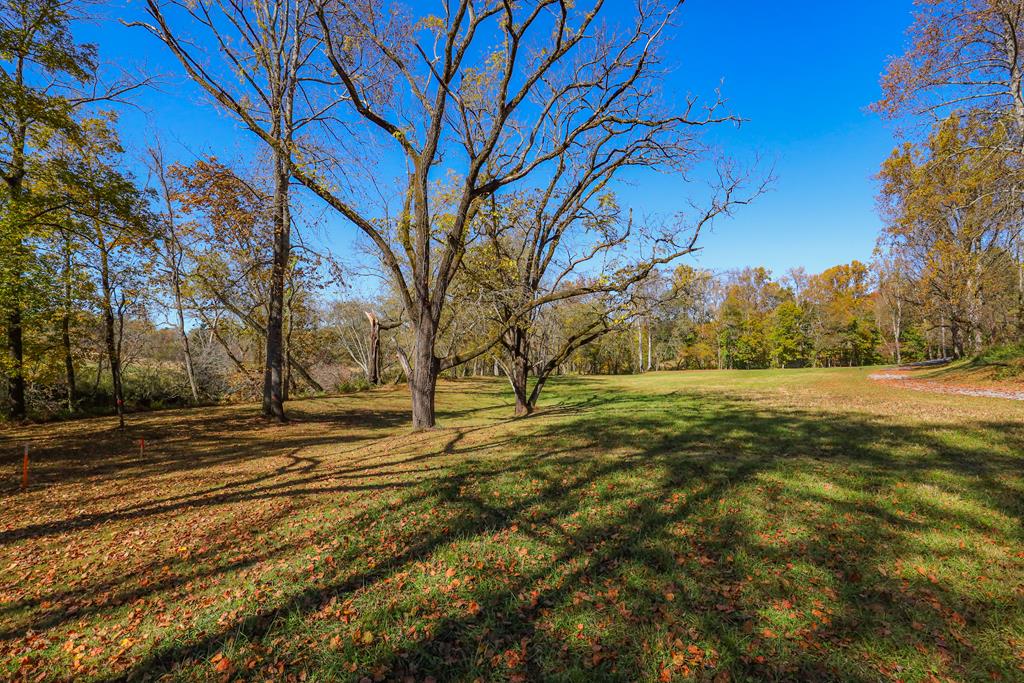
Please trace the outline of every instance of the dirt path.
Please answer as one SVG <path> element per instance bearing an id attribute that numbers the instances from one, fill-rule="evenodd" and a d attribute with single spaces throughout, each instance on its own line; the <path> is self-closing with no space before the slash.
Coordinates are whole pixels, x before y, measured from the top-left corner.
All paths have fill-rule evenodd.
<path id="1" fill-rule="evenodd" d="M 987 389 L 976 387 L 946 384 L 928 381 L 916 380 L 910 375 L 893 373 L 878 373 L 869 375 L 869 379 L 888 383 L 914 390 L 935 393 L 1006 399 L 1011 400 L 1024 401 L 1024 390 Z"/>

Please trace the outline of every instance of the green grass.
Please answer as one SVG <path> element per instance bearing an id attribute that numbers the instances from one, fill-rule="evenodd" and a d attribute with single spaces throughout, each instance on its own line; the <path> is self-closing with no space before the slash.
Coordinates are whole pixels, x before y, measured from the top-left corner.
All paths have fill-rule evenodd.
<path id="1" fill-rule="evenodd" d="M 913 392 L 867 380 L 868 369 L 648 374 L 640 377 L 568 378 L 553 382 L 538 416 L 512 421 L 507 384 L 486 379 L 445 384 L 440 395 L 442 429 L 420 435 L 406 432 L 406 395 L 400 388 L 291 404 L 297 422 L 285 427 L 263 426 L 250 406 L 139 416 L 125 437 L 100 420 L 8 431 L 0 445 L 9 454 L 26 440 L 34 443 L 33 486 L 21 494 L 8 478 L 0 537 L 0 677 L 55 679 L 160 678 L 181 679 L 434 680 L 1022 680 L 1024 670 L 1024 405 L 1008 401 Z M 150 442 L 143 458 L 132 439 Z"/>

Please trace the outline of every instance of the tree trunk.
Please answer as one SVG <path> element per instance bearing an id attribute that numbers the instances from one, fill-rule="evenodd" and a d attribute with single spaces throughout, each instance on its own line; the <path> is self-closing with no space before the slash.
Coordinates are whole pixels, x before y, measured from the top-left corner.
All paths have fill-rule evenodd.
<path id="1" fill-rule="evenodd" d="M 643 348 L 642 344 L 643 336 L 643 327 L 639 317 L 637 320 L 637 373 L 642 374 L 644 370 L 643 359 Z"/>
<path id="2" fill-rule="evenodd" d="M 652 336 L 650 327 L 650 323 L 648 320 L 647 331 L 647 365 L 646 367 L 647 371 L 651 371 L 653 368 L 653 347 Z"/>
<path id="3" fill-rule="evenodd" d="M 63 282 L 64 286 L 64 306 L 61 318 L 61 336 L 64 359 L 66 383 L 66 399 L 69 412 L 73 412 L 76 399 L 76 382 L 70 334 L 70 324 L 72 305 L 71 268 L 72 267 L 70 241 L 66 238 L 65 243 Z"/>
<path id="4" fill-rule="evenodd" d="M 116 340 L 115 321 L 109 275 L 109 262 L 105 244 L 101 237 L 99 246 L 100 248 L 101 284 L 103 299 L 103 308 L 106 349 L 111 372 L 112 388 L 116 414 L 118 418 L 119 426 L 123 431 L 125 426 L 124 413 L 124 399 L 119 348 Z"/>
<path id="5" fill-rule="evenodd" d="M 275 183 L 273 203 L 274 238 L 265 353 L 265 362 L 263 396 L 263 416 L 282 422 L 286 421 L 283 403 L 285 393 L 284 384 L 283 314 L 285 273 L 290 251 L 290 216 L 288 210 L 289 170 L 282 154 L 277 154 L 275 160 Z"/>
<path id="6" fill-rule="evenodd" d="M 505 342 L 510 358 L 506 371 L 507 376 L 515 397 L 515 416 L 527 416 L 534 411 L 528 392 L 528 387 L 530 372 L 530 349 L 528 331 L 520 327 L 514 327 L 506 333 Z"/>
<path id="7" fill-rule="evenodd" d="M 161 186 L 166 207 L 168 233 L 164 239 L 165 245 L 164 256 L 170 278 L 177 321 L 177 330 L 182 349 L 184 370 L 188 381 L 193 404 L 199 404 L 199 394 L 192 356 L 190 342 L 185 324 L 184 308 L 182 292 L 182 265 L 184 257 L 184 250 L 179 240 L 174 204 L 171 191 L 165 173 L 165 167 L 161 149 L 157 147 L 150 150 L 158 180 Z"/>
<path id="8" fill-rule="evenodd" d="M 436 425 L 435 404 L 435 394 L 440 365 L 439 361 L 436 357 L 434 348 L 436 333 L 436 327 L 429 311 L 424 309 L 419 313 L 415 328 L 415 338 L 413 354 L 413 362 L 409 379 L 409 384 L 412 397 L 412 418 L 414 430 L 431 429 Z"/>
<path id="9" fill-rule="evenodd" d="M 64 355 L 64 359 L 66 383 L 66 399 L 69 412 L 73 412 L 77 396 L 75 373 L 70 336 L 70 316 L 66 311 L 62 316 L 62 344 Z"/>
<path id="10" fill-rule="evenodd" d="M 25 393 L 22 304 L 21 300 L 23 271 L 20 262 L 24 249 L 19 226 L 16 230 L 13 253 L 9 255 L 15 267 L 11 269 L 12 280 L 10 289 L 12 298 L 6 320 L 7 346 L 10 367 L 7 379 L 9 404 L 8 413 L 12 420 L 26 419 L 27 407 Z M 12 207 L 15 211 L 24 194 L 24 180 L 26 173 L 26 150 L 29 126 L 27 113 L 23 109 L 18 111 L 17 121 L 11 141 L 11 156 L 4 179 L 8 186 Z M 19 55 L 16 59 L 14 84 L 16 93 L 24 86 L 25 55 Z"/>
<path id="11" fill-rule="evenodd" d="M 181 343 L 184 360 L 184 367 L 188 381 L 193 401 L 196 405 L 199 401 L 199 394 L 191 351 L 190 342 L 186 328 L 183 307 L 183 302 L 178 274 L 173 274 L 174 282 L 174 293 L 178 332 Z"/>
<path id="12" fill-rule="evenodd" d="M 365 312 L 370 324 L 369 345 L 369 357 L 367 365 L 367 381 L 372 386 L 377 386 L 380 382 L 380 324 L 376 315 L 371 312 Z"/>
<path id="13" fill-rule="evenodd" d="M 9 361 L 11 368 L 8 376 L 9 416 L 12 420 L 24 419 L 27 413 L 25 395 L 25 381 L 23 371 L 23 332 L 20 305 L 16 293 L 7 321 L 7 341 Z"/>
<path id="14" fill-rule="evenodd" d="M 530 415 L 533 411 L 534 407 L 531 403 L 528 396 L 528 383 L 529 377 L 528 360 L 520 357 L 514 357 L 511 361 L 509 375 L 509 380 L 514 392 L 515 400 L 515 415 L 520 417 Z"/>
<path id="15" fill-rule="evenodd" d="M 14 266 L 12 274 L 11 300 L 6 322 L 7 342 L 7 349 L 9 361 L 9 373 L 7 378 L 9 403 L 8 414 L 12 420 L 26 419 L 27 407 L 25 395 L 24 360 L 22 306 L 21 300 L 23 275 L 20 260 L 24 251 L 24 247 L 19 234 L 11 256 Z M 14 174 L 7 178 L 9 186 L 12 202 L 16 204 L 22 196 L 22 173 L 16 168 Z"/>

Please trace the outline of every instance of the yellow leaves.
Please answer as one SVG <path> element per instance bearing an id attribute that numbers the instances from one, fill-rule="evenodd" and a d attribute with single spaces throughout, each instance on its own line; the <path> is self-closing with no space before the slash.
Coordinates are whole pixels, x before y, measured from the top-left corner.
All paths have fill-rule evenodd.
<path id="1" fill-rule="evenodd" d="M 417 28 L 430 31 L 436 34 L 445 31 L 445 20 L 437 15 L 427 15 L 419 20 L 417 24 Z"/>

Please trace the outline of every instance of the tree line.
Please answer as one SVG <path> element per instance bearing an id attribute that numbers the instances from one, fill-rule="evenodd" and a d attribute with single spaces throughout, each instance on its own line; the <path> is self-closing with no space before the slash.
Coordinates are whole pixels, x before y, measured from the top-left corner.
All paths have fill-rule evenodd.
<path id="1" fill-rule="evenodd" d="M 364 249 L 383 284 L 385 307 L 363 310 L 373 341 L 367 357 L 369 380 L 379 379 L 379 334 L 395 328 L 404 340 L 395 353 L 411 391 L 414 427 L 434 426 L 436 380 L 501 348 L 511 353 L 521 411 L 529 411 L 544 380 L 560 363 L 537 369 L 529 340 L 541 309 L 573 300 L 585 311 L 562 341 L 564 357 L 633 317 L 643 283 L 694 250 L 700 231 L 761 193 L 764 184 L 703 144 L 701 129 L 737 122 L 719 95 L 673 101 L 662 96 L 662 52 L 682 6 L 638 0 L 622 20 L 603 2 L 438 2 L 435 15 L 417 16 L 399 4 L 340 0 L 148 1 L 140 13 L 123 21 L 179 65 L 179 73 L 206 94 L 209 109 L 230 117 L 248 134 L 253 154 L 237 163 L 210 156 L 168 162 L 159 144 L 145 144 L 146 169 L 140 171 L 119 139 L 118 109 L 148 83 L 130 77 L 112 82 L 99 66 L 98 46 L 76 43 L 73 33 L 89 6 L 76 0 L 6 1 L 2 4 L 2 134 L 4 263 L 0 295 L 6 338 L 3 368 L 9 417 L 24 418 L 33 405 L 63 404 L 67 411 L 108 401 L 124 422 L 126 375 L 161 369 L 138 350 L 148 344 L 180 359 L 186 402 L 259 392 L 266 417 L 283 421 L 289 392 L 326 389 L 317 367 L 329 366 L 339 348 L 347 353 L 344 305 L 320 295 L 347 277 L 335 256 L 302 239 L 325 211 L 362 233 L 350 249 Z M 680 180 L 698 162 L 710 162 L 718 171 L 703 205 L 665 219 L 640 218 L 618 204 L 614 184 L 624 171 L 662 172 Z M 172 355 L 160 326 L 172 329 L 178 348 Z M 527 368 L 534 368 L 533 398 L 526 394 Z M 460 306 L 467 295 L 477 302 L 469 311 Z"/>
<path id="2" fill-rule="evenodd" d="M 258 399 L 267 418 L 284 421 L 288 397 L 401 380 L 409 385 L 413 426 L 427 429 L 436 423 L 434 398 L 439 377 L 499 373 L 509 380 L 518 415 L 532 412 L 548 379 L 558 373 L 641 372 L 654 369 L 831 366 L 961 356 L 1020 338 L 1024 322 L 1024 292 L 1018 183 L 1024 124 L 1017 36 L 1020 2 L 923 3 L 909 52 L 891 63 L 877 110 L 891 116 L 943 114 L 895 150 L 879 172 L 879 205 L 886 224 L 873 260 L 775 277 L 762 267 L 715 274 L 684 263 L 710 225 L 755 200 L 772 182 L 771 174 L 740 166 L 705 142 L 706 129 L 739 123 L 721 95 L 676 97 L 664 91 L 665 52 L 683 3 L 635 0 L 624 14 L 605 0 L 439 1 L 433 15 L 370 0 L 151 0 L 123 23 L 147 38 L 207 98 L 202 107 L 229 117 L 247 136 L 250 153 L 237 160 L 206 154 L 171 159 L 158 139 L 122 141 L 118 113 L 151 83 L 145 77 L 112 75 L 100 66 L 98 46 L 76 42 L 73 31 L 90 6 L 77 0 L 4 0 L 0 5 L 0 241 L 0 312 L 4 322 L 3 397 L 9 418 L 110 410 L 123 420 L 126 408 Z M 640 173 L 665 173 L 684 190 L 697 167 L 711 168 L 710 187 L 670 216 L 644 216 L 616 193 L 622 179 Z M 357 230 L 334 254 L 313 237 L 323 226 L 340 222 Z M 978 38 L 980 26 L 1005 38 L 1003 47 Z M 357 286 L 367 272 L 375 288 Z"/>

